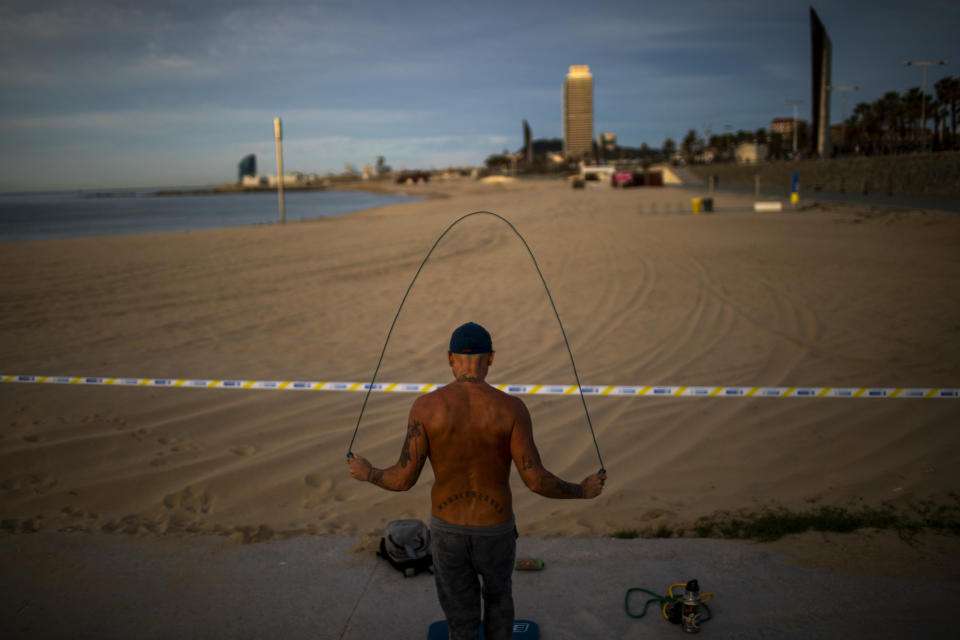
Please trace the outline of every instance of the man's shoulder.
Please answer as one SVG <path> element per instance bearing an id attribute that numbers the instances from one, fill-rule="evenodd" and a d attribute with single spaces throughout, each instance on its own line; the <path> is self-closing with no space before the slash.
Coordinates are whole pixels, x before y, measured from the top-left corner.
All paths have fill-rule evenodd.
<path id="1" fill-rule="evenodd" d="M 509 394 L 485 382 L 481 385 L 471 385 L 472 389 L 453 381 L 417 398 L 415 404 L 424 408 L 449 404 L 463 401 L 466 395 L 477 392 L 489 395 L 495 402 L 502 403 L 513 408 L 525 410 L 526 406 L 520 398 Z"/>

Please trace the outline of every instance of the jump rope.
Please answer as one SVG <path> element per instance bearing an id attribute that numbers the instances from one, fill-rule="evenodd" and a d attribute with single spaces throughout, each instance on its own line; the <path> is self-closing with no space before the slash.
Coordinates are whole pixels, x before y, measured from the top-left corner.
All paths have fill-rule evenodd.
<path id="1" fill-rule="evenodd" d="M 408 296 L 421 271 L 440 242 L 452 228 L 465 219 L 478 215 L 487 215 L 492 216 L 506 224 L 522 242 L 534 265 L 542 283 L 558 323 L 570 360 L 582 404 L 601 468 L 600 472 L 605 474 L 605 470 L 595 434 L 582 390 L 573 355 L 562 322 L 551 294 L 541 270 L 532 251 L 526 241 L 513 224 L 501 215 L 488 211 L 475 211 L 462 216 L 449 225 L 440 235 L 434 243 L 421 263 L 405 292 L 389 330 L 361 407 L 356 426 L 348 448 L 347 457 L 353 457 L 352 450 L 368 400 L 373 389 L 376 378 L 383 360 L 386 349 L 395 326 Z"/>

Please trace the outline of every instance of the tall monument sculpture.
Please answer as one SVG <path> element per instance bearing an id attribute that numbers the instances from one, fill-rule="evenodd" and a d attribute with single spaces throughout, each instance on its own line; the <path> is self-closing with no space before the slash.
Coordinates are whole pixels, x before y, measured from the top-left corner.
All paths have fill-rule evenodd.
<path id="1" fill-rule="evenodd" d="M 830 139 L 830 100 L 832 44 L 824 26 L 813 8 L 810 7 L 810 18 L 812 59 L 812 126 L 815 139 L 814 151 L 820 157 L 825 157 L 830 155 L 832 149 Z"/>
<path id="2" fill-rule="evenodd" d="M 563 155 L 567 158 L 584 159 L 592 155 L 593 145 L 593 78 L 587 65 L 570 66 L 563 88 Z"/>

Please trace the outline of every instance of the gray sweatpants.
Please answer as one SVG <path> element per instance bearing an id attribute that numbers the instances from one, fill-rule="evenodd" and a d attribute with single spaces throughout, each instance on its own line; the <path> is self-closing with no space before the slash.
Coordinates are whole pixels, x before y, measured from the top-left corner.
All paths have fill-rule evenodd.
<path id="1" fill-rule="evenodd" d="M 512 593 L 512 573 L 515 561 L 517 532 L 514 520 L 490 527 L 470 527 L 451 524 L 433 516 L 431 520 L 432 553 L 438 597 L 449 627 L 451 640 L 477 640 L 481 618 L 481 594 L 483 602 L 483 624 L 485 640 L 509 640 L 512 635 L 514 612 Z"/>

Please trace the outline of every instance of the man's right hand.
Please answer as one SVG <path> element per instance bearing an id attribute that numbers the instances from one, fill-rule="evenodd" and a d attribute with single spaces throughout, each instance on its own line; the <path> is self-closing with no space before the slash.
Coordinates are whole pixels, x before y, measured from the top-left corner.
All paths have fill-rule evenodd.
<path id="1" fill-rule="evenodd" d="M 355 479 L 362 481 L 369 481 L 371 476 L 372 466 L 368 460 L 357 454 L 350 453 L 352 454 L 348 456 L 347 462 L 351 476 Z"/>
<path id="2" fill-rule="evenodd" d="M 605 470 L 591 475 L 586 478 L 580 483 L 583 490 L 583 498 L 590 499 L 597 497 L 601 494 L 606 478 Z"/>

